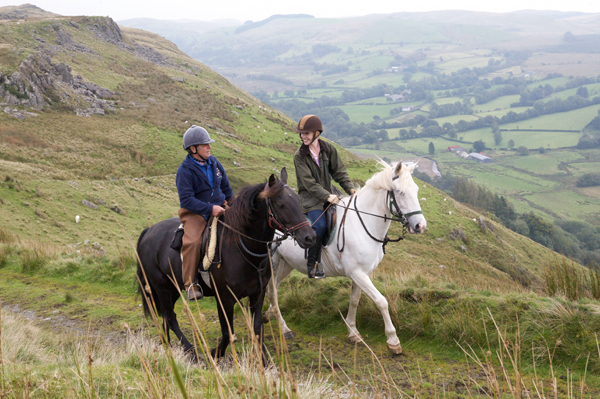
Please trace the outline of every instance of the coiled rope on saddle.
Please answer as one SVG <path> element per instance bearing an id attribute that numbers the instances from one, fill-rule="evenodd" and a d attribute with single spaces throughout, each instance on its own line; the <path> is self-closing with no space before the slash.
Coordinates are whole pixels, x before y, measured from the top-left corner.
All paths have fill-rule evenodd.
<path id="1" fill-rule="evenodd" d="M 215 255 L 217 240 L 217 224 L 219 220 L 216 216 L 212 218 L 212 223 L 210 229 L 210 234 L 208 247 L 203 260 L 203 268 L 205 271 L 209 269 L 210 265 L 211 265 Z"/>

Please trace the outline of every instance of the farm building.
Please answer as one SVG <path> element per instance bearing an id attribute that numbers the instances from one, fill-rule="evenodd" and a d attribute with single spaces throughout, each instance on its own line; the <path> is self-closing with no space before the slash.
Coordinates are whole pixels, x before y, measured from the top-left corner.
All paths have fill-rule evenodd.
<path id="1" fill-rule="evenodd" d="M 402 109 L 403 112 L 409 112 L 415 109 L 414 108 L 411 104 L 411 106 L 403 106 Z"/>
<path id="2" fill-rule="evenodd" d="M 447 151 L 457 153 L 462 152 L 466 152 L 466 149 L 463 147 L 459 145 L 454 145 L 456 146 L 449 146 L 447 149 Z"/>
<path id="3" fill-rule="evenodd" d="M 404 96 L 401 94 L 385 94 L 385 97 L 391 98 L 394 102 L 400 102 L 404 101 Z"/>
<path id="4" fill-rule="evenodd" d="M 468 154 L 468 159 L 475 160 L 476 160 L 481 163 L 490 163 L 494 160 L 492 158 L 488 157 L 485 155 L 478 153 L 472 153 Z"/>

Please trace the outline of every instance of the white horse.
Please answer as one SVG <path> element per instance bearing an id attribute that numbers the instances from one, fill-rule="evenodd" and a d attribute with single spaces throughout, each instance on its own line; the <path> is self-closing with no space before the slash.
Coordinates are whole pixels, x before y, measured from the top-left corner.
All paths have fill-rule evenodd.
<path id="1" fill-rule="evenodd" d="M 393 216 L 400 217 L 407 222 L 410 233 L 421 233 L 425 230 L 427 223 L 422 213 L 418 196 L 418 187 L 411 175 L 417 164 L 407 165 L 399 162 L 395 168 L 382 161 L 383 170 L 373 175 L 353 197 L 345 197 L 337 207 L 337 227 L 339 231 L 345 208 L 348 207 L 345 220 L 345 249 L 340 253 L 335 242 L 323 248 L 321 265 L 327 277 L 348 277 L 353 281 L 349 308 L 346 320 L 349 331 L 349 339 L 353 342 L 359 342 L 361 338 L 356 326 L 356 314 L 361 292 L 364 291 L 373 300 L 383 316 L 388 348 L 393 354 L 401 354 L 402 348 L 389 313 L 387 300 L 376 288 L 368 275 L 378 266 L 384 255 L 382 241 L 387 234 Z M 289 338 L 294 337 L 278 309 L 277 294 L 277 286 L 295 269 L 302 273 L 307 274 L 306 260 L 304 256 L 304 250 L 294 244 L 293 240 L 288 239 L 273 253 L 274 283 L 268 285 L 268 294 L 271 305 L 265 314 L 263 320 L 268 321 L 278 316 L 283 333 Z M 392 213 L 394 199 L 399 209 Z"/>

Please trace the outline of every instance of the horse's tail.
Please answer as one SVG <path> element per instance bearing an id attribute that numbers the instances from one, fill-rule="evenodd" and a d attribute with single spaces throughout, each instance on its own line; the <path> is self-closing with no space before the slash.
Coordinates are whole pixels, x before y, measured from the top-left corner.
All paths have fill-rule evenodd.
<path id="1" fill-rule="evenodd" d="M 145 292 L 144 288 L 147 284 L 150 289 L 152 288 L 147 283 L 142 267 L 139 253 L 140 251 L 140 244 L 142 239 L 149 229 L 150 228 L 145 228 L 139 236 L 136 248 L 137 254 L 137 269 L 136 273 L 138 282 L 138 292 L 142 297 L 142 303 L 143 309 L 145 316 L 149 316 L 151 314 L 148 304 L 147 298 L 150 293 Z"/>

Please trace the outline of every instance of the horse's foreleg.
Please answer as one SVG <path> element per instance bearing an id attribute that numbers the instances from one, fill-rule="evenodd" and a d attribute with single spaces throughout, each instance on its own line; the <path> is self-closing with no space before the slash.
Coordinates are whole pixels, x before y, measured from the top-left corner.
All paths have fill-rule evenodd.
<path id="1" fill-rule="evenodd" d="M 388 302 L 384 296 L 379 292 L 370 279 L 367 274 L 362 273 L 358 273 L 352 276 L 353 282 L 357 285 L 373 300 L 380 311 L 384 320 L 388 349 L 395 354 L 402 354 L 402 348 L 399 339 L 396 334 L 396 330 L 391 320 Z"/>
<path id="2" fill-rule="evenodd" d="M 232 337 L 234 333 L 233 318 L 234 302 L 233 298 L 221 296 L 217 304 L 219 320 L 222 333 L 222 337 L 217 347 L 211 351 L 212 356 L 215 358 L 223 357 Z"/>
<path id="3" fill-rule="evenodd" d="M 347 316 L 346 321 L 349 332 L 349 340 L 355 343 L 360 342 L 361 338 L 359 333 L 356 327 L 356 316 L 360 298 L 362 290 L 357 284 L 357 283 L 353 281 L 351 293 L 350 298 L 350 302 Z"/>
<path id="4" fill-rule="evenodd" d="M 273 276 L 273 281 L 269 282 L 267 292 L 270 303 L 268 310 L 263 315 L 263 322 L 266 323 L 277 317 L 279 321 L 281 330 L 286 339 L 292 339 L 294 335 L 287 325 L 281 314 L 278 303 L 278 287 L 282 280 L 289 276 L 293 269 L 288 263 L 277 254 L 274 259 L 280 262 Z"/>
<path id="5" fill-rule="evenodd" d="M 268 360 L 266 354 L 266 349 L 264 345 L 264 335 L 263 322 L 261 314 L 262 308 L 264 302 L 265 292 L 263 291 L 258 294 L 250 296 L 250 303 L 252 304 L 251 311 L 253 323 L 253 327 L 255 343 L 256 345 L 260 345 L 260 350 L 264 368 L 268 367 Z"/>

